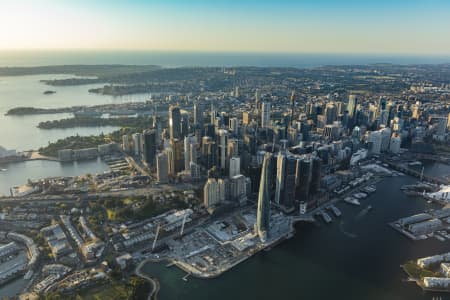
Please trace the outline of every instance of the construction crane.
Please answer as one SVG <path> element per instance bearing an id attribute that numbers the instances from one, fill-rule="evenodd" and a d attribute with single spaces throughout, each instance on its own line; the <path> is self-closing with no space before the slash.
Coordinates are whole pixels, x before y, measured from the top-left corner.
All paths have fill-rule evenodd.
<path id="1" fill-rule="evenodd" d="M 159 235 L 160 227 L 162 226 L 158 225 L 154 241 L 153 242 L 152 248 L 152 252 L 154 251 L 157 241 Z"/>
<path id="2" fill-rule="evenodd" d="M 187 217 L 187 214 L 185 214 L 183 220 L 180 233 L 180 237 L 184 236 L 183 235 L 185 225 Z"/>

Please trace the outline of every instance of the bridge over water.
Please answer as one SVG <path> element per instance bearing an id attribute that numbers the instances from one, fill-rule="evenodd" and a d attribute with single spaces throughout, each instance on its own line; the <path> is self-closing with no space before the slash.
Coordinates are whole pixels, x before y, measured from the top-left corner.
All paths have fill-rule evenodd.
<path id="1" fill-rule="evenodd" d="M 442 177 L 435 177 L 424 174 L 423 173 L 416 170 L 409 168 L 404 165 L 385 160 L 383 160 L 383 163 L 385 163 L 389 165 L 389 167 L 395 170 L 423 180 L 424 181 L 437 184 L 449 185 L 450 184 L 450 180 L 447 179 Z"/>

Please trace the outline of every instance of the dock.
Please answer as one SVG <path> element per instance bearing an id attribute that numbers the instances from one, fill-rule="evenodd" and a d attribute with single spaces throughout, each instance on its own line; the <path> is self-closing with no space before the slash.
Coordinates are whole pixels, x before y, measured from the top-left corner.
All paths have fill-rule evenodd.
<path id="1" fill-rule="evenodd" d="M 321 216 L 326 223 L 330 223 L 332 220 L 332 219 L 327 213 L 322 210 L 318 211 L 317 214 Z"/>
<path id="2" fill-rule="evenodd" d="M 331 205 L 326 208 L 330 210 L 333 212 L 336 217 L 340 217 L 342 214 L 340 210 L 335 206 L 333 205 Z"/>
<path id="3" fill-rule="evenodd" d="M 182 278 L 182 280 L 187 282 L 189 277 L 189 276 L 192 274 L 188 273 Z"/>

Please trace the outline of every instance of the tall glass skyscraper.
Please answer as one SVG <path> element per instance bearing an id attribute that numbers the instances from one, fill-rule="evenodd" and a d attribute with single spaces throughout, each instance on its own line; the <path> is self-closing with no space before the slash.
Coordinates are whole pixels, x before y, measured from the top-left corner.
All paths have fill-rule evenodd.
<path id="1" fill-rule="evenodd" d="M 271 190 L 272 185 L 271 183 L 274 165 L 274 161 L 273 157 L 271 153 L 266 153 L 264 157 L 263 165 L 261 173 L 261 177 L 260 184 L 257 209 L 256 231 L 262 242 L 266 241 L 269 233 L 270 225 L 270 212 Z"/>
<path id="2" fill-rule="evenodd" d="M 182 134 L 181 133 L 181 115 L 180 108 L 176 106 L 171 106 L 169 109 L 169 131 L 170 139 L 181 139 Z"/>

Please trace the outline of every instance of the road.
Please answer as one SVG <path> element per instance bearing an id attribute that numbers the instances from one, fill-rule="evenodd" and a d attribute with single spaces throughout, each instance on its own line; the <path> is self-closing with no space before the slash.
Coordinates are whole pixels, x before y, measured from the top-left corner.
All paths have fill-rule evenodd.
<path id="1" fill-rule="evenodd" d="M 147 300 L 156 300 L 160 289 L 160 286 L 159 281 L 141 272 L 141 268 L 148 262 L 151 260 L 144 260 L 137 266 L 135 271 L 136 275 L 149 281 L 152 286 L 152 288 L 148 296 Z"/>

